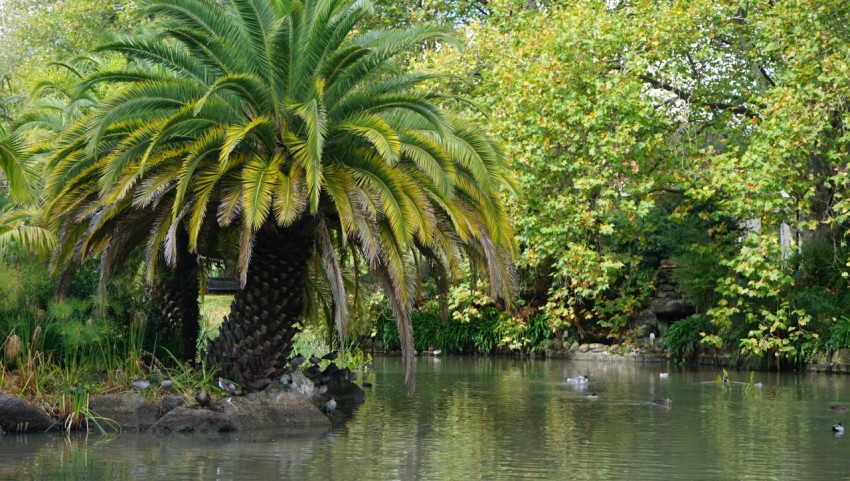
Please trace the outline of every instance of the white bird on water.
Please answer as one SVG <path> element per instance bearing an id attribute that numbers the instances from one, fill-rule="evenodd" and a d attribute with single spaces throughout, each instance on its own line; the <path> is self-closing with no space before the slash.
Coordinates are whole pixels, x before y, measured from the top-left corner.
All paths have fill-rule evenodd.
<path id="1" fill-rule="evenodd" d="M 570 377 L 566 378 L 566 382 L 572 384 L 585 384 L 589 382 L 589 378 L 587 376 L 579 375 L 576 377 Z"/>

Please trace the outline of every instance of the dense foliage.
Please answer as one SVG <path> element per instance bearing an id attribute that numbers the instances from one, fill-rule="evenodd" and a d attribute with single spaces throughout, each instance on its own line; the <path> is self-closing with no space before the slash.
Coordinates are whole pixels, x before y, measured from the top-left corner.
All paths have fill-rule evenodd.
<path id="1" fill-rule="evenodd" d="M 505 142 L 527 194 L 516 213 L 524 267 L 550 281 L 533 283 L 529 298 L 541 303 L 553 330 L 585 331 L 601 327 L 608 336 L 623 336 L 646 301 L 658 257 L 675 257 L 686 268 L 677 273 L 680 283 L 718 328 L 702 340 L 721 345 L 724 339 L 741 339 L 740 349 L 758 355 L 766 353 L 797 361 L 832 323 L 824 319 L 816 331 L 812 325 L 812 314 L 797 295 L 797 279 L 820 262 L 804 254 L 807 242 L 828 242 L 838 277 L 844 279 L 848 259 L 844 255 L 846 162 L 847 37 L 841 31 L 849 9 L 845 3 L 701 1 L 550 2 L 532 9 L 510 1 L 494 3 L 491 17 L 467 27 L 468 48 L 431 52 L 425 61 L 435 69 L 473 79 L 468 88 L 473 98 L 491 110 L 492 128 Z M 841 294 L 848 286 L 822 277 L 814 283 Z M 701 228 L 698 235 L 681 236 L 678 230 L 692 231 Z"/>
<path id="2" fill-rule="evenodd" d="M 364 28 L 421 27 L 423 21 L 437 21 L 457 31 L 461 48 L 446 37 L 421 35 L 410 42 L 388 73 L 400 64 L 436 73 L 445 90 L 464 94 L 471 102 L 432 97 L 433 85 L 410 81 L 406 93 L 428 99 L 461 118 L 474 118 L 499 140 L 519 180 L 521 195 L 497 200 L 510 207 L 519 253 L 521 295 L 513 311 L 475 273 L 483 258 L 452 264 L 452 276 L 430 268 L 428 255 L 407 258 L 405 278 L 410 290 L 416 350 L 439 348 L 464 352 L 544 348 L 550 339 L 632 339 L 638 314 L 649 306 L 660 261 L 672 258 L 678 287 L 700 314 L 673 326 L 667 346 L 686 357 L 709 344 L 790 363 L 803 362 L 814 349 L 850 347 L 846 312 L 850 305 L 848 228 L 848 149 L 850 41 L 846 35 L 850 6 L 841 1 L 631 0 L 523 1 L 432 0 L 404 3 L 375 0 L 375 16 L 363 19 Z M 9 189 L 0 203 L 0 246 L 9 260 L 51 249 L 55 235 L 39 217 L 44 148 L 71 123 L 27 123 L 42 108 L 68 121 L 86 113 L 93 102 L 126 91 L 124 85 L 94 86 L 87 101 L 79 103 L 80 90 L 39 89 L 33 99 L 26 90 L 47 76 L 65 86 L 77 75 L 47 64 L 57 57 L 82 75 L 114 76 L 128 65 L 112 57 L 83 67 L 70 60 L 101 40 L 94 32 L 111 28 L 120 32 L 152 19 L 129 16 L 135 2 L 10 0 L 3 19 L 4 69 L 12 77 L 4 86 L 0 166 Z M 171 168 L 191 206 L 203 205 L 192 195 L 237 199 L 236 190 L 204 176 L 200 159 L 194 174 L 166 161 L 149 166 L 129 155 L 117 169 L 88 185 L 90 195 L 100 195 L 115 179 L 159 175 L 157 169 Z M 327 198 L 340 199 L 334 170 L 281 171 L 273 182 L 309 192 L 304 209 L 314 216 Z M 211 109 L 253 92 L 261 70 L 211 89 L 213 76 L 198 83 L 193 99 L 212 92 L 183 116 L 213 115 Z M 213 118 L 236 152 L 248 134 L 268 144 L 278 131 L 269 112 L 251 124 L 239 115 Z M 268 185 L 245 173 L 267 171 L 247 157 L 233 171 L 264 200 L 242 224 L 253 233 L 270 217 L 289 219 L 277 204 L 269 204 Z M 360 335 L 372 331 L 390 347 L 395 334 L 387 304 L 363 309 L 363 297 L 376 291 L 366 285 L 352 304 Z M 380 158 L 401 152 L 387 130 L 366 122 L 368 116 L 328 125 L 378 149 Z M 289 121 L 303 126 L 304 136 L 282 139 L 282 143 L 310 140 L 309 103 L 334 81 L 326 71 L 324 81 L 291 98 Z M 311 303 L 324 333 L 338 308 L 320 269 L 310 270 Z M 338 285 L 379 284 L 379 277 L 360 276 L 364 256 L 341 249 Z M 176 79 L 179 75 L 136 59 L 133 83 L 146 79 Z M 186 212 L 192 250 L 197 247 L 207 211 L 197 206 Z M 27 26 L 47 21 L 61 26 L 50 39 L 31 36 Z M 355 231 L 343 224 L 328 237 L 343 247 Z M 219 238 L 216 257 L 233 244 L 239 235 Z M 143 157 L 165 159 L 165 141 Z M 141 185 L 128 182 L 128 191 L 110 196 L 113 203 Z M 412 223 L 397 240 L 412 243 Z M 176 219 L 173 199 L 162 212 Z M 252 112 L 268 112 L 268 102 L 252 106 Z M 181 139 L 177 127 L 162 139 Z M 248 262 L 243 248 L 240 269 L 245 274 Z M 427 217 L 420 216 L 419 227 L 427 227 Z M 79 28 L 65 28 L 78 19 Z"/>

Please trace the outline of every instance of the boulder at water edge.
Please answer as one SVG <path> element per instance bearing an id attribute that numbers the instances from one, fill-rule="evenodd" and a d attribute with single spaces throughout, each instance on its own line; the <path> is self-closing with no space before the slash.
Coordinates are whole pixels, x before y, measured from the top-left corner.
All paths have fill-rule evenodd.
<path id="1" fill-rule="evenodd" d="M 0 433 L 4 432 L 9 433 L 38 432 L 45 432 L 55 424 L 43 411 L 31 405 L 22 399 L 8 395 L 0 394 Z"/>

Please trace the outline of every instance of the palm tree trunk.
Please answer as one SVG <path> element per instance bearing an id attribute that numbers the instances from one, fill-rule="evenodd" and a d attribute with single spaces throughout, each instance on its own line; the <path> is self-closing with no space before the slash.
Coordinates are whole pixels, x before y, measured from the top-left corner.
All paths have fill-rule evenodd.
<path id="1" fill-rule="evenodd" d="M 222 376 L 250 390 L 260 390 L 270 383 L 272 379 L 282 373 L 292 347 L 292 339 L 297 330 L 297 324 L 304 309 L 304 292 L 306 283 L 308 262 L 314 247 L 314 237 L 309 220 L 284 229 L 266 225 L 256 234 L 245 286 L 236 293 L 229 316 L 221 326 L 219 336 L 209 344 L 207 358 L 208 364 L 218 368 Z"/>
<path id="2" fill-rule="evenodd" d="M 197 344 L 200 327 L 200 314 L 199 297 L 200 293 L 199 276 L 200 267 L 196 255 L 188 251 L 188 234 L 186 234 L 186 248 L 179 251 L 175 273 L 176 280 L 181 286 L 177 287 L 179 295 L 178 301 L 180 319 L 183 360 L 195 361 L 197 353 Z"/>
<path id="3" fill-rule="evenodd" d="M 188 251 L 188 233 L 180 230 L 177 239 L 179 252 L 176 266 L 172 269 L 162 266 L 162 278 L 148 289 L 148 295 L 152 302 L 154 322 L 148 336 L 158 336 L 157 344 L 173 350 L 180 350 L 174 354 L 184 361 L 194 361 L 197 354 L 197 341 L 199 330 L 200 307 L 199 302 L 199 266 L 196 256 Z M 180 341 L 177 343 L 175 338 L 179 335 Z"/>

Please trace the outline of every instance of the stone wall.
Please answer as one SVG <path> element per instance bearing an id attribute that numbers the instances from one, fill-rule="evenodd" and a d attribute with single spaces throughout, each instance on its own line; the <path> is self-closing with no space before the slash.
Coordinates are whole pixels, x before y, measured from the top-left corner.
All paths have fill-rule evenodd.
<path id="1" fill-rule="evenodd" d="M 850 350 L 842 348 L 836 351 L 820 352 L 815 354 L 807 367 L 807 370 L 813 372 L 850 374 Z"/>
<path id="2" fill-rule="evenodd" d="M 613 345 L 607 345 L 599 343 L 584 344 L 564 342 L 563 349 L 550 349 L 546 351 L 546 357 L 552 359 L 565 359 L 589 361 L 628 362 L 668 362 L 668 357 L 664 352 L 654 346 L 635 347 L 617 344 Z"/>
<path id="3" fill-rule="evenodd" d="M 655 288 L 655 296 L 649 299 L 649 307 L 639 313 L 636 323 L 636 328 L 641 330 L 646 337 L 652 334 L 662 338 L 671 323 L 689 316 L 696 312 L 695 306 L 678 292 L 673 274 L 677 266 L 670 260 L 662 260 L 656 275 Z"/>

